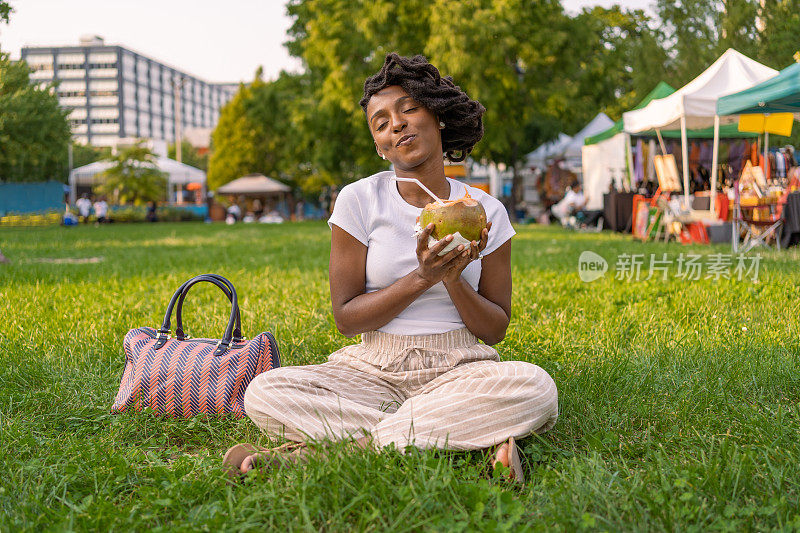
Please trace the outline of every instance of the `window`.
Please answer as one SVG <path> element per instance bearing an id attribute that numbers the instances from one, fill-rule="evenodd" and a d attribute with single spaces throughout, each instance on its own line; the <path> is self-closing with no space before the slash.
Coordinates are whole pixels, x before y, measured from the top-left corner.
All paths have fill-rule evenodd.
<path id="1" fill-rule="evenodd" d="M 117 54 L 114 50 L 109 52 L 90 52 L 88 59 L 90 63 L 95 64 L 109 64 L 116 67 L 117 58 Z"/>
<path id="2" fill-rule="evenodd" d="M 139 86 L 137 90 L 138 98 L 138 103 L 139 109 L 144 110 L 150 110 L 149 101 L 149 92 L 146 87 Z"/>
<path id="3" fill-rule="evenodd" d="M 98 119 L 112 119 L 116 120 L 119 116 L 119 110 L 116 108 L 101 108 L 99 109 L 92 109 L 92 114 L 91 116 L 93 120 Z"/>
<path id="4" fill-rule="evenodd" d="M 122 58 L 123 72 L 123 76 L 127 79 L 133 80 L 135 77 L 135 73 L 134 69 L 135 59 L 130 53 L 124 52 Z"/>
<path id="5" fill-rule="evenodd" d="M 92 133 L 115 133 L 119 131 L 119 125 L 114 121 L 113 123 L 109 122 L 96 123 L 92 122 Z M 105 120 L 113 120 L 111 119 L 102 119 Z"/>
<path id="6" fill-rule="evenodd" d="M 84 122 L 87 116 L 87 112 L 86 108 L 76 108 L 71 110 L 69 117 L 72 120 L 84 119 Z"/>
<path id="7" fill-rule="evenodd" d="M 118 84 L 116 80 L 90 80 L 90 90 L 95 91 L 109 91 L 115 94 L 118 88 Z"/>

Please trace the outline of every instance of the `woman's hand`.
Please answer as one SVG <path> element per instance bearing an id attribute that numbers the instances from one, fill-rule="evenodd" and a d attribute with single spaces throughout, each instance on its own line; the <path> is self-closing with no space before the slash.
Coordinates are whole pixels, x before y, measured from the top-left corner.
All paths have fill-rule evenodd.
<path id="1" fill-rule="evenodd" d="M 417 249 L 416 251 L 419 263 L 416 273 L 431 286 L 443 280 L 451 269 L 451 264 L 460 257 L 464 253 L 470 252 L 465 249 L 464 245 L 460 245 L 443 256 L 437 255 L 453 240 L 453 235 L 448 235 L 433 246 L 429 248 L 428 245 L 429 238 L 434 228 L 433 223 L 427 225 L 419 235 L 417 239 Z"/>
<path id="2" fill-rule="evenodd" d="M 449 268 L 442 280 L 445 284 L 453 283 L 459 280 L 462 272 L 470 262 L 478 258 L 480 254 L 486 247 L 488 239 L 488 233 L 493 223 L 489 222 L 482 232 L 480 242 L 472 241 L 469 250 L 464 249 L 460 255 L 454 260 L 449 263 Z"/>

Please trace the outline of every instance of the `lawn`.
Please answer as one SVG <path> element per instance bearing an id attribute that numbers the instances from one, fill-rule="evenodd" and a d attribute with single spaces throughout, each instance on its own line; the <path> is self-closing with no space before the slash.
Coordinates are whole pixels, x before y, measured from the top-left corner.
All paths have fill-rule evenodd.
<path id="1" fill-rule="evenodd" d="M 122 339 L 129 328 L 160 324 L 167 301 L 179 284 L 196 273 L 217 272 L 232 280 L 240 294 L 244 334 L 249 337 L 269 329 L 278 339 L 284 365 L 322 362 L 334 350 L 353 341 L 337 333 L 330 310 L 327 271 L 329 232 L 324 223 L 310 222 L 283 226 L 174 224 L 0 230 L 0 249 L 13 263 L 0 266 L 0 530 L 379 530 L 402 531 L 437 530 L 800 530 L 800 286 L 797 251 L 762 251 L 757 282 L 737 278 L 734 257 L 729 279 L 705 279 L 729 248 L 636 243 L 628 235 L 569 233 L 557 228 L 519 227 L 513 244 L 514 314 L 506 339 L 497 347 L 504 358 L 534 362 L 549 372 L 559 386 L 561 418 L 552 432 L 522 442 L 528 484 L 522 490 L 490 476 L 483 453 L 357 452 L 338 445 L 303 468 L 250 477 L 242 486 L 227 487 L 220 465 L 223 452 L 236 441 L 268 443 L 248 420 L 169 420 L 146 413 L 110 414 L 123 366 Z M 197 289 L 187 301 L 185 319 L 194 336 L 220 336 L 229 311 L 223 296 L 210 286 Z M 609 262 L 607 275 L 590 283 L 580 281 L 577 258 L 587 249 L 599 254 Z M 704 269 L 697 281 L 678 276 L 680 254 L 697 254 Z M 638 282 L 616 268 L 625 254 L 644 254 L 645 266 Z M 650 253 L 673 262 L 666 274 L 646 279 Z"/>

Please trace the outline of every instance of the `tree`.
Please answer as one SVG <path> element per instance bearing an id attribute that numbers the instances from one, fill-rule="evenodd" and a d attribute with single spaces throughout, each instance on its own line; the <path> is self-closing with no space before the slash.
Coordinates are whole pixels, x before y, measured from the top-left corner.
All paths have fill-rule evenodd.
<path id="1" fill-rule="evenodd" d="M 430 32 L 428 20 L 432 9 L 431 3 L 424 0 L 407 0 L 403 2 L 351 2 L 344 0 L 291 0 L 286 10 L 294 19 L 287 44 L 290 53 L 302 59 L 307 73 L 299 80 L 302 84 L 301 99 L 293 99 L 292 113 L 292 137 L 300 140 L 305 163 L 301 164 L 302 178 L 298 182 L 304 190 L 310 191 L 323 185 L 352 181 L 386 168 L 386 163 L 377 156 L 363 111 L 358 103 L 363 93 L 363 82 L 381 67 L 386 53 L 395 51 L 404 55 L 414 55 L 423 51 Z"/>
<path id="2" fill-rule="evenodd" d="M 38 181 L 50 179 L 66 181 L 67 156 L 71 135 L 66 111 L 60 108 L 53 84 L 40 88 L 30 82 L 30 70 L 24 61 L 12 62 L 7 54 L 0 51 L 0 128 L 0 179 L 8 181 Z"/>
<path id="3" fill-rule="evenodd" d="M 101 175 L 102 183 L 96 187 L 96 191 L 101 194 L 112 197 L 116 203 L 121 204 L 131 203 L 138 205 L 151 201 L 159 201 L 166 195 L 167 176 L 158 168 L 155 155 L 140 142 L 132 146 L 124 149 L 107 160 L 114 164 Z"/>
<path id="4" fill-rule="evenodd" d="M 0 0 L 0 22 L 9 23 L 10 14 L 13 10 L 8 2 Z"/>
<path id="5" fill-rule="evenodd" d="M 796 61 L 795 55 L 800 49 L 800 43 L 797 39 L 797 33 L 800 26 L 800 1 L 765 0 L 759 10 L 758 22 L 763 25 L 759 32 L 760 38 L 758 59 L 768 65 L 778 69 L 785 68 Z"/>
<path id="6" fill-rule="evenodd" d="M 181 144 L 181 158 L 183 163 L 207 172 L 208 168 L 209 154 L 206 152 L 202 153 L 189 142 L 184 139 Z M 172 159 L 176 159 L 176 143 L 171 143 L 168 148 L 168 157 Z"/>
<path id="7" fill-rule="evenodd" d="M 73 142 L 73 163 L 72 167 L 76 168 L 106 159 L 110 158 L 112 154 L 110 147 L 97 147 Z"/>

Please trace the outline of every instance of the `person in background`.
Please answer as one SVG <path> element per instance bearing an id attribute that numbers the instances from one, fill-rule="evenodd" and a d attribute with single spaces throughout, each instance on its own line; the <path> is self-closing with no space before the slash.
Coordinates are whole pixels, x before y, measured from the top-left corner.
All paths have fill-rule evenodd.
<path id="1" fill-rule="evenodd" d="M 146 217 L 146 221 L 151 222 L 156 222 L 158 221 L 156 212 L 157 208 L 157 204 L 155 201 L 151 201 L 148 206 L 147 211 Z"/>
<path id="2" fill-rule="evenodd" d="M 583 209 L 586 204 L 586 200 L 583 193 L 580 183 L 576 183 L 571 187 L 567 188 L 566 194 L 561 201 L 551 207 L 551 215 L 557 219 L 563 225 L 567 225 L 570 216 Z"/>
<path id="3" fill-rule="evenodd" d="M 106 201 L 104 196 L 101 196 L 93 205 L 96 217 L 97 217 L 96 224 L 97 225 L 108 222 L 108 205 Z"/>
<path id="4" fill-rule="evenodd" d="M 83 223 L 87 223 L 91 212 L 92 204 L 88 194 L 84 193 L 81 198 L 76 201 L 76 206 L 78 210 Z"/>
<path id="5" fill-rule="evenodd" d="M 236 198 L 230 197 L 230 205 L 227 210 L 228 217 L 232 217 L 235 222 L 241 220 L 241 209 L 235 199 Z"/>

